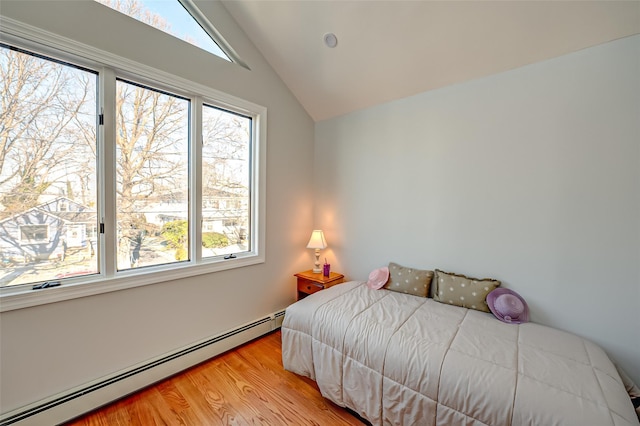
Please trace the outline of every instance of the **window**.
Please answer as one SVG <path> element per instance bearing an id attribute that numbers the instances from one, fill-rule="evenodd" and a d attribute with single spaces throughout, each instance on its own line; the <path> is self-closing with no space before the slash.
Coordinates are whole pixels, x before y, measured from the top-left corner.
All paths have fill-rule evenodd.
<path id="1" fill-rule="evenodd" d="M 20 228 L 20 244 L 34 244 L 45 243 L 49 241 L 49 230 L 48 225 L 21 225 Z"/>
<path id="2" fill-rule="evenodd" d="M 146 24 L 191 44 L 228 61 L 232 61 L 229 56 L 234 56 L 232 51 L 208 20 L 191 0 L 140 0 L 132 1 L 110 0 L 96 0 L 96 1 Z M 224 46 L 230 53 L 225 53 L 220 45 Z"/>
<path id="3" fill-rule="evenodd" d="M 116 89 L 116 152 L 116 164 L 117 182 L 116 194 L 117 236 L 117 269 L 121 270 L 146 266 L 171 263 L 188 259 L 189 233 L 189 206 L 188 202 L 189 184 L 188 154 L 189 150 L 189 120 L 190 104 L 189 100 L 118 79 Z"/>
<path id="4" fill-rule="evenodd" d="M 203 182 L 202 199 L 209 201 L 203 204 L 203 257 L 209 257 L 221 254 L 229 254 L 247 251 L 251 249 L 247 244 L 243 230 L 249 227 L 250 223 L 249 199 L 251 136 L 252 122 L 251 118 L 208 105 L 203 106 L 203 129 L 202 170 Z M 217 231 L 210 223 L 217 220 L 221 225 Z"/>
<path id="5" fill-rule="evenodd" d="M 53 41 L 58 48 L 43 46 L 4 34 L 0 47 L 1 103 L 7 106 L 0 117 L 0 203 L 0 295 L 5 297 L 21 287 L 54 279 L 65 282 L 93 284 L 83 295 L 147 284 L 263 262 L 264 202 L 260 197 L 265 155 L 258 149 L 265 134 L 266 109 L 200 85 L 154 72 L 92 49 L 93 58 L 74 56 L 74 47 Z M 99 62 L 105 56 L 113 63 Z"/>
<path id="6" fill-rule="evenodd" d="M 0 256 L 3 266 L 0 270 L 0 286 L 15 285 L 50 280 L 64 273 L 83 271 L 90 273 L 98 272 L 96 256 L 88 256 L 82 261 L 62 263 L 58 261 L 66 255 L 78 252 L 76 247 L 69 249 L 68 229 L 86 224 L 96 226 L 98 221 L 95 207 L 97 203 L 96 182 L 97 73 L 71 64 L 46 58 L 4 45 L 0 45 L 0 68 L 2 77 L 0 95 L 2 110 L 0 117 L 0 232 Z M 83 212 L 70 212 L 70 198 L 85 207 Z"/>
<path id="7" fill-rule="evenodd" d="M 86 226 L 83 224 L 78 224 L 76 225 L 68 225 L 66 232 L 66 238 L 64 242 L 67 247 L 75 248 L 76 247 L 86 247 Z"/>

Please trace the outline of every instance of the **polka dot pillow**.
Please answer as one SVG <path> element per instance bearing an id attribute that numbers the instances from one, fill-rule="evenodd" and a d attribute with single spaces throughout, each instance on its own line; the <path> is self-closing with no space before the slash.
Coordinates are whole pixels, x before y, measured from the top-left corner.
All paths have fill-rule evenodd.
<path id="1" fill-rule="evenodd" d="M 491 312 L 486 301 L 486 297 L 491 291 L 500 286 L 501 282 L 493 279 L 476 279 L 457 274 L 444 272 L 436 268 L 435 273 L 433 299 L 440 302 L 477 310 L 485 312 Z"/>
<path id="2" fill-rule="evenodd" d="M 429 270 L 422 270 L 404 267 L 395 263 L 391 262 L 388 267 L 389 269 L 389 279 L 384 288 L 389 290 L 423 297 L 427 297 L 430 285 L 434 275 L 434 272 Z"/>

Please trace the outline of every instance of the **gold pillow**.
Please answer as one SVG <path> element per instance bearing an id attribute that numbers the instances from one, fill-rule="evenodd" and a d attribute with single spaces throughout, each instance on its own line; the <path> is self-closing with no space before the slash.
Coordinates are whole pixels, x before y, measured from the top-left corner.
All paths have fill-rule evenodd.
<path id="1" fill-rule="evenodd" d="M 433 299 L 440 302 L 477 310 L 485 312 L 491 312 L 486 301 L 486 297 L 491 291 L 500 286 L 501 282 L 493 279 L 481 279 L 471 278 L 464 275 L 446 272 L 436 269 L 435 274 Z"/>
<path id="2" fill-rule="evenodd" d="M 404 267 L 392 262 L 389 265 L 389 279 L 385 285 L 384 288 L 389 290 L 423 297 L 427 297 L 430 285 L 434 275 L 434 272 L 429 270 L 422 270 Z"/>

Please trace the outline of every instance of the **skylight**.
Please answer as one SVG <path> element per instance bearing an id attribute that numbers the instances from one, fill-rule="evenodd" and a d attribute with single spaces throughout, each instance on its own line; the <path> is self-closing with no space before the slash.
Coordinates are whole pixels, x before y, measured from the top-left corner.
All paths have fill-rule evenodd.
<path id="1" fill-rule="evenodd" d="M 210 22 L 195 5 L 192 0 L 94 0 L 133 18 L 209 52 L 228 61 L 238 62 L 243 65 Z M 221 44 L 225 49 L 221 48 Z"/>

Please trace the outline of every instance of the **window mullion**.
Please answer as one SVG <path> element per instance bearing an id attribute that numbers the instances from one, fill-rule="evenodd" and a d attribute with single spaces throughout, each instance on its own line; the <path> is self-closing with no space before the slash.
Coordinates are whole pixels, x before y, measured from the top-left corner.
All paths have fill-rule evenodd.
<path id="1" fill-rule="evenodd" d="M 190 148 L 191 153 L 190 158 L 190 212 L 191 252 L 191 258 L 198 263 L 202 258 L 202 223 L 203 219 L 202 210 L 202 148 L 203 144 L 202 139 L 202 115 L 203 101 L 202 97 L 196 96 L 192 99 Z"/>
<path id="2" fill-rule="evenodd" d="M 117 241 L 116 208 L 116 125 L 115 121 L 116 99 L 116 75 L 113 69 L 103 68 L 100 77 L 100 105 L 104 115 L 103 125 L 100 126 L 100 135 L 99 144 L 100 150 L 99 171 L 101 186 L 101 221 L 104 225 L 104 232 L 100 236 L 102 250 L 100 258 L 102 271 L 109 277 L 114 276 L 116 271 L 116 251 Z"/>

